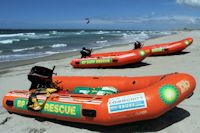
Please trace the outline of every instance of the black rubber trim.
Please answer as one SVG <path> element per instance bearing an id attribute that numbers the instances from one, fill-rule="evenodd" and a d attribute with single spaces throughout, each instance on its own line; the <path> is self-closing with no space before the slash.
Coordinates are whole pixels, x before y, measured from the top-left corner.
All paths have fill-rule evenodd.
<path id="1" fill-rule="evenodd" d="M 82 115 L 88 117 L 96 117 L 96 110 L 86 109 L 82 109 Z"/>
<path id="2" fill-rule="evenodd" d="M 7 100 L 6 103 L 7 106 L 13 106 L 14 104 L 15 103 L 11 100 Z"/>

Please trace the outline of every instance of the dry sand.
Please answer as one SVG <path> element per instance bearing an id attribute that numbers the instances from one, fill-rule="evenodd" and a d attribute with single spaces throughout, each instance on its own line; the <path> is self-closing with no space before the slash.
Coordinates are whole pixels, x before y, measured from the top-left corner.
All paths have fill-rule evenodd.
<path id="1" fill-rule="evenodd" d="M 108 127 L 99 126 L 74 123 L 57 121 L 44 119 L 32 118 L 14 114 L 9 114 L 0 104 L 0 133 L 6 132 L 7 133 L 13 132 L 18 133 L 24 133 L 31 132 L 29 133 L 56 132 L 68 132 L 72 133 L 97 132 L 154 132 L 172 133 L 170 132 L 183 133 L 192 133 L 200 131 L 200 96 L 200 92 L 198 89 L 200 85 L 199 81 L 200 79 L 199 71 L 200 69 L 200 31 L 196 30 L 192 31 L 181 31 L 177 34 L 158 38 L 151 39 L 145 42 L 145 45 L 175 41 L 183 39 L 187 37 L 191 37 L 194 39 L 194 43 L 185 50 L 181 54 L 168 56 L 150 57 L 146 58 L 143 62 L 138 65 L 133 65 L 121 68 L 97 69 L 74 69 L 70 66 L 70 62 L 75 56 L 63 59 L 58 60 L 42 61 L 34 64 L 28 65 L 13 68 L 5 69 L 0 70 L 0 99 L 1 103 L 4 95 L 9 91 L 15 89 L 29 89 L 30 83 L 27 79 L 27 75 L 31 68 L 35 65 L 39 65 L 51 68 L 56 65 L 55 71 L 59 75 L 66 75 L 70 76 L 75 75 L 86 76 L 90 75 L 101 76 L 108 76 L 112 75 L 119 76 L 132 76 L 153 75 L 157 75 L 175 72 L 184 72 L 190 74 L 194 76 L 197 82 L 196 90 L 191 98 L 184 101 L 175 108 L 158 118 L 153 120 L 130 123 L 118 126 Z M 98 50 L 94 52 L 116 51 L 127 50 L 132 49 L 132 45 L 124 45 L 122 46 L 116 46 Z"/>

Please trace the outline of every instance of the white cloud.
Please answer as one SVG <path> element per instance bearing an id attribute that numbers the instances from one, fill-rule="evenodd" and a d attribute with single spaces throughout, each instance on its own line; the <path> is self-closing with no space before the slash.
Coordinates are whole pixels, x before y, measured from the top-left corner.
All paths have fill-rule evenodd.
<path id="1" fill-rule="evenodd" d="M 101 24 L 116 23 L 134 23 L 132 24 L 141 23 L 156 22 L 160 22 L 170 23 L 168 24 L 173 23 L 183 23 L 192 24 L 196 24 L 200 23 L 200 17 L 183 16 L 163 16 L 161 17 L 138 17 L 126 19 L 123 18 L 123 19 L 101 20 L 94 20 L 94 22 L 101 22 Z"/>
<path id="2" fill-rule="evenodd" d="M 154 16 L 150 17 L 141 17 L 127 18 L 103 19 L 94 19 L 93 22 L 94 25 L 108 25 L 112 24 L 113 25 L 117 25 L 133 27 L 141 26 L 149 28 L 150 27 L 163 28 L 161 27 L 178 28 L 186 28 L 184 27 L 191 28 L 200 28 L 200 17 L 186 16 Z"/>
<path id="3" fill-rule="evenodd" d="M 151 16 L 132 17 L 126 18 L 123 17 L 119 18 L 91 18 L 90 20 L 90 24 L 86 24 L 85 20 L 84 19 L 76 20 L 71 20 L 55 21 L 43 23 L 44 26 L 45 24 L 52 27 L 60 27 L 81 28 L 85 27 L 86 28 L 105 28 L 115 27 L 113 28 L 120 27 L 130 29 L 170 29 L 189 28 L 200 28 L 200 17 L 190 16 L 156 16 L 155 15 Z"/>
<path id="4" fill-rule="evenodd" d="M 110 19 L 91 19 L 91 24 L 112 24 L 114 21 Z"/>
<path id="5" fill-rule="evenodd" d="M 135 17 L 123 18 L 125 17 L 119 18 L 91 18 L 90 20 L 90 24 L 87 25 L 84 19 L 82 20 L 70 20 L 56 21 L 50 22 L 47 24 L 62 25 L 69 25 L 71 24 L 76 25 L 85 26 L 85 24 L 87 27 L 92 26 L 100 25 L 98 26 L 113 25 L 151 25 L 161 25 L 162 27 L 162 23 L 164 25 L 179 25 L 177 26 L 186 25 L 194 25 L 200 26 L 200 17 L 188 16 L 158 16 L 152 15 L 154 16 L 147 16 Z"/>
<path id="6" fill-rule="evenodd" d="M 177 0 L 175 1 L 179 4 L 183 4 L 191 6 L 199 6 L 200 8 L 200 0 Z"/>

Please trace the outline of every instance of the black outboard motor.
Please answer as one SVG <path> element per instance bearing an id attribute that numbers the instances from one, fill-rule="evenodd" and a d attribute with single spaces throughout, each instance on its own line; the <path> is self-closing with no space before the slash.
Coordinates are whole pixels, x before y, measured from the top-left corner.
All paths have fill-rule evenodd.
<path id="1" fill-rule="evenodd" d="M 31 86 L 29 90 L 41 88 L 49 88 L 53 87 L 52 79 L 52 75 L 54 74 L 53 72 L 55 68 L 55 65 L 52 70 L 44 67 L 38 66 L 34 66 L 31 70 L 29 74 L 28 75 L 28 79 L 32 82 Z"/>
<path id="2" fill-rule="evenodd" d="M 137 41 L 134 43 L 134 49 L 138 49 L 143 47 L 143 44 L 141 42 Z"/>
<path id="3" fill-rule="evenodd" d="M 91 55 L 92 49 L 86 49 L 84 46 L 80 52 L 81 54 L 81 58 L 84 58 Z"/>

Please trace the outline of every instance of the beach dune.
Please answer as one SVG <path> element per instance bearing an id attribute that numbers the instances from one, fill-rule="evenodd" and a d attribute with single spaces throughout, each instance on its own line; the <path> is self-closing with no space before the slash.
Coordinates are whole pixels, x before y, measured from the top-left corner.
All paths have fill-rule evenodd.
<path id="1" fill-rule="evenodd" d="M 74 55 L 67 58 L 67 54 L 53 60 L 43 61 L 37 60 L 34 64 L 24 63 L 28 65 L 14 67 L 13 63 L 11 68 L 6 68 L 6 66 L 0 70 L 0 99 L 1 103 L 3 97 L 8 91 L 13 90 L 20 90 L 29 89 L 30 83 L 27 78 L 27 75 L 32 67 L 36 65 L 53 68 L 54 64 L 56 66 L 55 71 L 57 75 L 80 76 L 133 76 L 156 75 L 167 74 L 165 73 L 182 72 L 187 73 L 194 76 L 197 82 L 197 87 L 192 97 L 184 101 L 176 107 L 160 117 L 156 119 L 138 122 L 131 123 L 110 127 L 97 126 L 93 125 L 89 125 L 77 123 L 65 122 L 40 118 L 35 118 L 14 114 L 10 114 L 3 108 L 2 104 L 0 106 L 0 129 L 1 133 L 6 132 L 24 133 L 29 132 L 33 133 L 52 132 L 73 132 L 71 133 L 80 132 L 123 132 L 149 132 L 156 131 L 165 133 L 172 132 L 176 132 L 180 133 L 185 132 L 198 132 L 200 129 L 199 113 L 200 111 L 200 98 L 199 100 L 200 92 L 198 89 L 200 85 L 199 81 L 200 79 L 199 73 L 200 57 L 200 30 L 194 30 L 192 31 L 180 31 L 176 34 L 163 37 L 155 38 L 145 41 L 144 44 L 146 45 L 163 43 L 177 41 L 189 37 L 193 38 L 193 44 L 186 49 L 181 53 L 168 56 L 163 56 L 149 57 L 144 60 L 139 64 L 126 66 L 125 67 L 104 69 L 73 69 L 70 65 L 71 60 L 74 58 L 80 57 L 80 55 Z M 95 53 L 100 52 L 116 51 L 129 50 L 132 48 L 132 44 L 124 45 L 114 46 L 94 51 Z"/>

